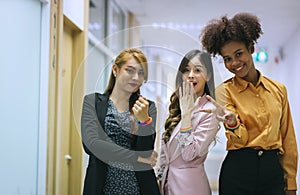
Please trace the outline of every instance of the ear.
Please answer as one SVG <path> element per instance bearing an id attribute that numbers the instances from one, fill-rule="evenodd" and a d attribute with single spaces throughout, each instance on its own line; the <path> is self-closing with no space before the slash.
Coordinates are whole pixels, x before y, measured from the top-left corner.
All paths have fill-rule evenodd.
<path id="1" fill-rule="evenodd" d="M 249 46 L 249 50 L 251 53 L 252 55 L 254 52 L 254 44 L 252 42 Z"/>
<path id="2" fill-rule="evenodd" d="M 206 81 L 208 82 L 211 78 L 211 74 L 209 72 L 207 75 Z"/>
<path id="3" fill-rule="evenodd" d="M 114 74 L 118 74 L 118 68 L 116 64 L 113 64 L 112 69 L 112 73 Z"/>

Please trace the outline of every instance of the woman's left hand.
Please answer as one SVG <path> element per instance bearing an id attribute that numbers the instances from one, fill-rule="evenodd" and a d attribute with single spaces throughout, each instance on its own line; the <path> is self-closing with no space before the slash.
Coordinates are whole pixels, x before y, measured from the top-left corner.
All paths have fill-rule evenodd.
<path id="1" fill-rule="evenodd" d="M 146 158 L 139 156 L 137 160 L 139 162 L 151 165 L 153 167 L 156 165 L 158 153 L 154 150 L 153 151 L 150 157 Z"/>
<path id="2" fill-rule="evenodd" d="M 136 101 L 132 109 L 134 115 L 137 119 L 138 121 L 143 122 L 147 121 L 149 118 L 148 110 L 149 106 L 149 103 L 145 97 L 141 96 L 136 100 Z"/>
<path id="3" fill-rule="evenodd" d="M 202 109 L 197 112 L 205 112 L 212 113 L 216 114 L 216 118 L 220 121 L 226 123 L 230 125 L 235 125 L 237 123 L 236 114 L 228 110 L 224 107 L 222 106 L 214 100 L 211 96 L 207 95 L 206 96 L 206 97 L 210 102 L 214 104 L 215 108 L 216 109 Z"/>

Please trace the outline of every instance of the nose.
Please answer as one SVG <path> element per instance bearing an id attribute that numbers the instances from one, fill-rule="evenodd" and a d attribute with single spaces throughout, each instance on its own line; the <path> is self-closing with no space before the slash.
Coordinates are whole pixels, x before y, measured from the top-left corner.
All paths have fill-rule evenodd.
<path id="1" fill-rule="evenodd" d="M 231 66 L 235 67 L 235 66 L 239 64 L 239 59 L 237 58 L 233 58 L 232 61 Z"/>
<path id="2" fill-rule="evenodd" d="M 191 70 L 188 75 L 188 79 L 193 79 L 194 78 L 194 74 L 193 70 Z"/>
<path id="3" fill-rule="evenodd" d="M 138 71 L 134 71 L 136 72 L 134 73 L 132 78 L 135 80 L 139 80 L 139 76 Z"/>

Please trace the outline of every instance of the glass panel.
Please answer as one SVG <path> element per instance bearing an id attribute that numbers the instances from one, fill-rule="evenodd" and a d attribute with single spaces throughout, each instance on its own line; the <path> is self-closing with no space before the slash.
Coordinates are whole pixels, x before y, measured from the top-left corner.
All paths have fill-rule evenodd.
<path id="1" fill-rule="evenodd" d="M 103 93 L 107 85 L 108 81 L 108 73 L 110 73 L 111 69 L 111 65 L 107 61 L 108 58 L 98 47 L 91 43 L 89 43 L 89 54 L 87 58 L 86 57 L 85 72 L 85 94 L 87 94 L 92 93 L 97 91 L 98 92 Z"/>
<path id="2" fill-rule="evenodd" d="M 89 30 L 98 40 L 102 40 L 105 36 L 106 12 L 105 5 L 105 0 L 90 0 L 89 8 L 90 6 L 89 13 Z"/>
<path id="3" fill-rule="evenodd" d="M 125 31 L 123 31 L 125 27 L 125 15 L 123 11 L 121 10 L 119 6 L 112 1 L 111 0 L 109 5 L 111 11 L 108 18 L 109 24 L 109 29 L 107 38 L 107 42 L 108 46 L 113 52 L 118 53 L 127 46 L 123 43 L 125 43 Z"/>

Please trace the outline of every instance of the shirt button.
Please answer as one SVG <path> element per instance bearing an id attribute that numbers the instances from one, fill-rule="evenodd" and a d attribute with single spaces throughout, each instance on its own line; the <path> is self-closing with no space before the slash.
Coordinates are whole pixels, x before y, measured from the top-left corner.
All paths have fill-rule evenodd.
<path id="1" fill-rule="evenodd" d="M 263 151 L 259 151 L 258 154 L 258 156 L 262 156 L 263 155 Z"/>

